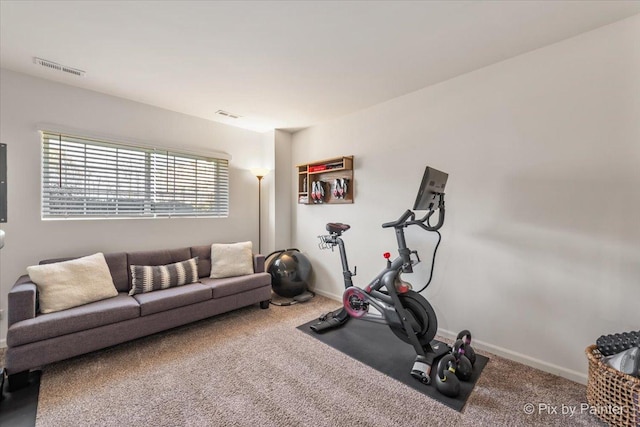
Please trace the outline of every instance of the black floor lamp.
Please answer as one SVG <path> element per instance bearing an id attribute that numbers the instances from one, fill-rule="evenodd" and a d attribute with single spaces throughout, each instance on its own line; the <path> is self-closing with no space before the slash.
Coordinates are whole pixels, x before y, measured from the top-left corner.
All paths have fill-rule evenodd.
<path id="1" fill-rule="evenodd" d="M 269 171 L 269 169 L 263 168 L 254 168 L 250 171 L 257 177 L 259 185 L 258 190 L 258 210 L 259 240 L 258 238 L 259 248 L 258 253 L 261 253 L 261 195 L 261 183 L 262 179 Z"/>

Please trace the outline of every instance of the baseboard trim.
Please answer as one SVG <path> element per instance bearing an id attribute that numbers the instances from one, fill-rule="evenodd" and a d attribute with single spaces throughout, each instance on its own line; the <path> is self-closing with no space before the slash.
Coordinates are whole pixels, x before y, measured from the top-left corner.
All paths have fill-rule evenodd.
<path id="1" fill-rule="evenodd" d="M 337 301 L 341 303 L 342 301 L 342 295 L 337 295 L 321 290 L 315 290 L 314 288 L 313 292 L 317 294 L 333 300 Z"/>
<path id="2" fill-rule="evenodd" d="M 501 357 L 535 368 L 548 373 L 562 377 L 581 384 L 587 384 L 588 377 L 586 373 L 579 372 L 561 367 L 505 348 L 473 338 L 473 346 L 479 350 L 489 352 Z M 316 294 L 341 302 L 343 296 L 334 294 L 321 290 L 313 290 Z M 457 333 L 439 328 L 437 333 L 443 337 L 455 340 Z"/>
<path id="3" fill-rule="evenodd" d="M 587 384 L 587 374 L 561 367 L 508 349 L 479 340 L 474 338 L 472 343 L 473 347 L 479 350 L 483 350 L 516 362 L 538 369 L 542 371 L 562 377 L 581 384 Z M 450 331 L 438 328 L 438 335 L 455 340 L 457 334 Z"/>

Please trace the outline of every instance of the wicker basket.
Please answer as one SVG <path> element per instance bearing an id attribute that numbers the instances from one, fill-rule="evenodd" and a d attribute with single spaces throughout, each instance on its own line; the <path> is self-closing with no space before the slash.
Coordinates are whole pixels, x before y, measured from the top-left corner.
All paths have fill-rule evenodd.
<path id="1" fill-rule="evenodd" d="M 599 418 L 612 426 L 640 427 L 640 379 L 627 375 L 608 366 L 600 360 L 604 358 L 595 344 L 586 349 L 589 365 L 589 371 L 587 389 L 587 400 L 593 411 Z"/>

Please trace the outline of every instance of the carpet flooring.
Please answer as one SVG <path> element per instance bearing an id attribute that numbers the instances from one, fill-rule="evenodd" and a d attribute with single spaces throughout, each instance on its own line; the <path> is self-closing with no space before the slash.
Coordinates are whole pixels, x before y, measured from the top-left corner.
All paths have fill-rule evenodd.
<path id="1" fill-rule="evenodd" d="M 37 427 L 62 426 L 404 426 L 562 426 L 566 425 L 595 426 L 605 425 L 592 415 L 578 412 L 572 416 L 542 412 L 527 415 L 523 409 L 526 403 L 578 407 L 586 401 L 584 386 L 493 355 L 484 370 L 462 413 L 456 411 L 297 330 L 297 326 L 338 307 L 336 302 L 318 296 L 308 303 L 262 310 L 256 305 L 122 345 L 47 366 L 43 369 L 36 422 Z"/>
<path id="2" fill-rule="evenodd" d="M 386 325 L 373 322 L 355 320 L 351 319 L 340 327 L 320 334 L 312 331 L 310 326 L 319 322 L 315 319 L 297 327 L 297 329 L 359 361 L 400 382 L 460 412 L 474 389 L 475 385 L 488 361 L 486 357 L 480 354 L 476 356 L 476 360 L 471 377 L 466 381 L 460 381 L 460 394 L 455 397 L 449 397 L 439 392 L 435 385 L 437 374 L 438 358 L 431 372 L 431 383 L 435 386 L 426 386 L 411 376 L 411 371 L 416 355 L 414 348 L 410 345 L 399 345 L 398 337 Z M 438 346 L 442 345 L 441 350 L 448 351 L 444 343 L 438 342 Z"/>

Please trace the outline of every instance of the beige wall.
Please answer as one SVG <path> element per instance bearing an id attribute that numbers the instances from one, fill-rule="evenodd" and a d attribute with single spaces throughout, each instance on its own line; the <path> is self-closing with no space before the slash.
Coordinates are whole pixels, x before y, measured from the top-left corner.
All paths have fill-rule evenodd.
<path id="1" fill-rule="evenodd" d="M 293 164 L 342 155 L 355 155 L 355 205 L 296 205 L 293 220 L 292 244 L 308 253 L 314 266 L 317 291 L 338 297 L 343 289 L 338 252 L 319 251 L 316 236 L 324 233 L 325 223 L 338 220 L 353 226 L 345 235 L 350 264 L 359 268 L 355 283 L 362 287 L 385 265 L 381 253 L 396 250 L 393 231 L 380 229 L 383 222 L 394 220 L 412 205 L 426 164 L 450 173 L 447 189 L 447 216 L 432 285 L 424 294 L 435 306 L 443 334 L 469 328 L 487 349 L 579 381 L 586 381 L 585 348 L 601 334 L 640 329 L 640 50 L 640 15 L 441 83 L 339 119 L 293 134 Z M 416 228 L 406 231 L 409 246 L 420 251 L 423 262 L 410 280 L 420 287 L 428 275 L 435 236 Z"/>
<path id="2" fill-rule="evenodd" d="M 7 293 L 18 276 L 25 273 L 26 267 L 46 258 L 80 255 L 98 251 L 111 252 L 169 248 L 217 242 L 252 240 L 257 249 L 257 225 L 257 183 L 249 168 L 261 165 L 264 157 L 264 145 L 260 134 L 106 95 L 35 78 L 2 69 L 0 76 L 0 140 L 8 145 L 8 222 L 1 227 L 6 231 L 5 247 L 0 251 L 0 305 L 6 311 Z M 51 123 L 63 127 L 83 130 L 90 135 L 109 135 L 116 139 L 142 141 L 156 145 L 193 151 L 221 151 L 230 154 L 230 216 L 225 219 L 162 219 L 41 221 L 40 216 L 40 141 L 36 123 Z M 0 345 L 6 336 L 6 314 L 0 325 Z"/>

